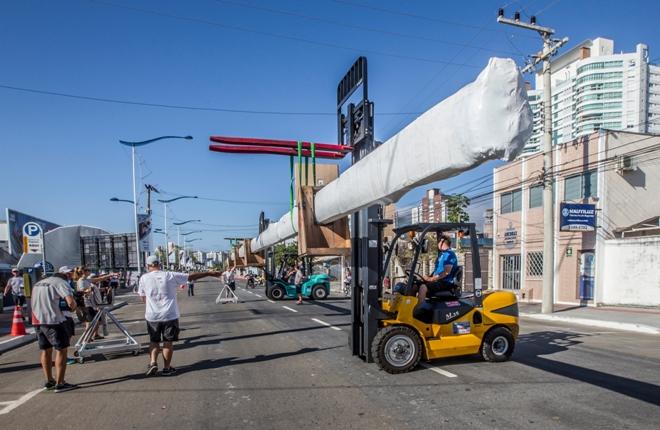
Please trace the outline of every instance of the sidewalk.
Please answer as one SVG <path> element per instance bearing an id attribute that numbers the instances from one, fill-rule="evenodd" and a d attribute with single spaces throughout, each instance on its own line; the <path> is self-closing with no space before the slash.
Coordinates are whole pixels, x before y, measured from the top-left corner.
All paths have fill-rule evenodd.
<path id="1" fill-rule="evenodd" d="M 15 337 L 10 336 L 13 317 L 14 307 L 5 307 L 0 315 L 0 355 L 6 352 L 36 340 L 33 327 L 26 322 L 26 330 L 28 334 L 23 336 Z"/>
<path id="2" fill-rule="evenodd" d="M 660 308 L 601 307 L 575 307 L 556 305 L 554 314 L 541 314 L 541 304 L 519 303 L 520 317 L 546 321 L 554 321 L 572 324 L 642 333 L 660 335 Z"/>

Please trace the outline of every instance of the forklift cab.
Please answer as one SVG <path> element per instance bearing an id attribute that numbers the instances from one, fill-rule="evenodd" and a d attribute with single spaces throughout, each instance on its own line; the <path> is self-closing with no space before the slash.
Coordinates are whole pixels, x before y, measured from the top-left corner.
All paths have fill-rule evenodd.
<path id="1" fill-rule="evenodd" d="M 393 287 L 391 292 L 409 296 L 417 293 L 424 282 L 422 274 L 433 274 L 441 251 L 438 248 L 439 238 L 444 234 L 455 232 L 458 241 L 465 236 L 470 237 L 470 250 L 473 255 L 480 256 L 474 223 L 433 223 L 407 226 L 394 230 L 395 236 L 392 242 L 386 246 L 384 264 L 382 271 L 383 275 L 382 283 L 384 292 L 389 284 Z M 427 301 L 436 302 L 461 299 L 465 293 L 467 297 L 479 299 L 481 295 L 481 274 L 480 261 L 478 257 L 472 259 L 471 272 L 475 278 L 468 291 L 464 293 L 463 288 L 464 266 L 458 263 L 450 275 L 453 281 L 447 282 L 427 294 Z M 450 244 L 450 249 L 453 253 L 452 246 L 457 244 Z"/>
<path id="2" fill-rule="evenodd" d="M 273 300 L 281 300 L 287 298 L 297 298 L 297 290 L 292 279 L 288 279 L 286 270 L 296 264 L 298 257 L 298 253 L 286 253 L 282 257 L 279 267 L 276 272 L 275 269 L 276 262 L 267 262 L 266 267 L 271 267 L 274 273 L 269 273 L 266 280 L 266 296 Z M 318 300 L 326 299 L 330 294 L 330 281 L 328 275 L 324 274 L 311 274 L 311 263 L 309 259 L 305 257 L 304 262 L 306 276 L 300 291 L 303 297 Z M 269 257 L 274 259 L 273 255 L 269 254 Z"/>

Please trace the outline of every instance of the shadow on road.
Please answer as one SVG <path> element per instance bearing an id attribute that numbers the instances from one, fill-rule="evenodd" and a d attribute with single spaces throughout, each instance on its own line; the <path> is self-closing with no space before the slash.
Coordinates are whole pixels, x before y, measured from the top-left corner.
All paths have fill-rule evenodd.
<path id="1" fill-rule="evenodd" d="M 272 354 L 260 354 L 253 357 L 247 358 L 230 357 L 215 359 L 209 359 L 200 361 L 191 365 L 183 366 L 177 368 L 177 373 L 182 374 L 201 370 L 214 369 L 227 366 L 231 366 L 269 361 L 304 354 L 339 348 L 341 346 L 333 346 L 335 347 L 319 348 L 302 348 L 296 351 L 292 351 Z"/>
<path id="2" fill-rule="evenodd" d="M 582 343 L 579 339 L 590 335 L 556 331 L 542 331 L 519 336 L 513 358 L 513 361 L 547 372 L 560 376 L 569 378 L 599 387 L 658 406 L 660 406 L 660 386 L 653 384 L 607 373 L 577 365 L 558 361 L 543 357 L 549 355 L 562 352 Z"/>
<path id="3" fill-rule="evenodd" d="M 40 363 L 32 363 L 30 364 L 26 364 L 15 366 L 10 367 L 6 367 L 5 368 L 6 364 L 4 364 L 0 368 L 0 374 L 15 372 L 20 371 L 36 369 L 41 367 Z M 13 362 L 11 363 L 6 363 L 9 364 L 18 363 L 20 362 Z"/>
<path id="4" fill-rule="evenodd" d="M 188 338 L 182 339 L 182 343 L 176 344 L 175 350 L 182 350 L 207 345 L 215 345 L 222 342 L 270 336 L 288 333 L 292 333 L 306 331 L 327 329 L 327 327 L 318 325 L 320 326 L 315 326 L 300 328 L 267 332 L 263 332 L 259 333 L 242 335 L 230 337 L 218 337 L 218 335 L 201 335 Z M 336 326 L 346 326 L 350 324 L 336 324 Z"/>
<path id="5" fill-rule="evenodd" d="M 292 351 L 272 354 L 258 355 L 248 358 L 229 357 L 225 358 L 203 360 L 193 364 L 177 367 L 177 376 L 183 374 L 192 372 L 229 366 L 263 362 L 287 357 L 333 349 L 341 347 L 339 346 L 323 348 L 302 348 L 296 351 Z M 78 384 L 78 389 L 93 388 L 129 381 L 147 379 L 153 377 L 148 377 L 142 372 L 137 374 L 127 375 L 119 377 L 102 379 L 93 381 L 84 382 Z"/>
<path id="6" fill-rule="evenodd" d="M 337 312 L 337 314 L 346 315 L 350 315 L 351 312 L 350 309 L 346 309 L 342 307 L 330 304 L 326 302 L 316 301 L 312 301 L 313 304 L 335 312 Z"/>

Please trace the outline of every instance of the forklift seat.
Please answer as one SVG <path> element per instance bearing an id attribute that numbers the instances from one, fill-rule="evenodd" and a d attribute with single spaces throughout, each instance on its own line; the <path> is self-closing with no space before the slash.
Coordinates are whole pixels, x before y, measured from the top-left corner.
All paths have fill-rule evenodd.
<path id="1" fill-rule="evenodd" d="M 461 287 L 463 275 L 463 266 L 458 266 L 454 279 L 453 287 L 449 288 L 449 286 L 445 289 L 435 292 L 427 297 L 426 300 L 432 302 L 438 302 L 450 300 L 455 300 L 461 297 L 462 291 Z"/>

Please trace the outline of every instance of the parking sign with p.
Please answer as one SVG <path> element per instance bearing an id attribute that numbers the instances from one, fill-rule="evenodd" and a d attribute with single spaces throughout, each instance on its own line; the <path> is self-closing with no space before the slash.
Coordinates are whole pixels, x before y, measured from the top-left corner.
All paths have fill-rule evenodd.
<path id="1" fill-rule="evenodd" d="M 23 252 L 26 254 L 40 253 L 39 254 L 43 253 L 43 244 L 42 229 L 40 225 L 34 222 L 26 222 L 23 227 Z"/>

